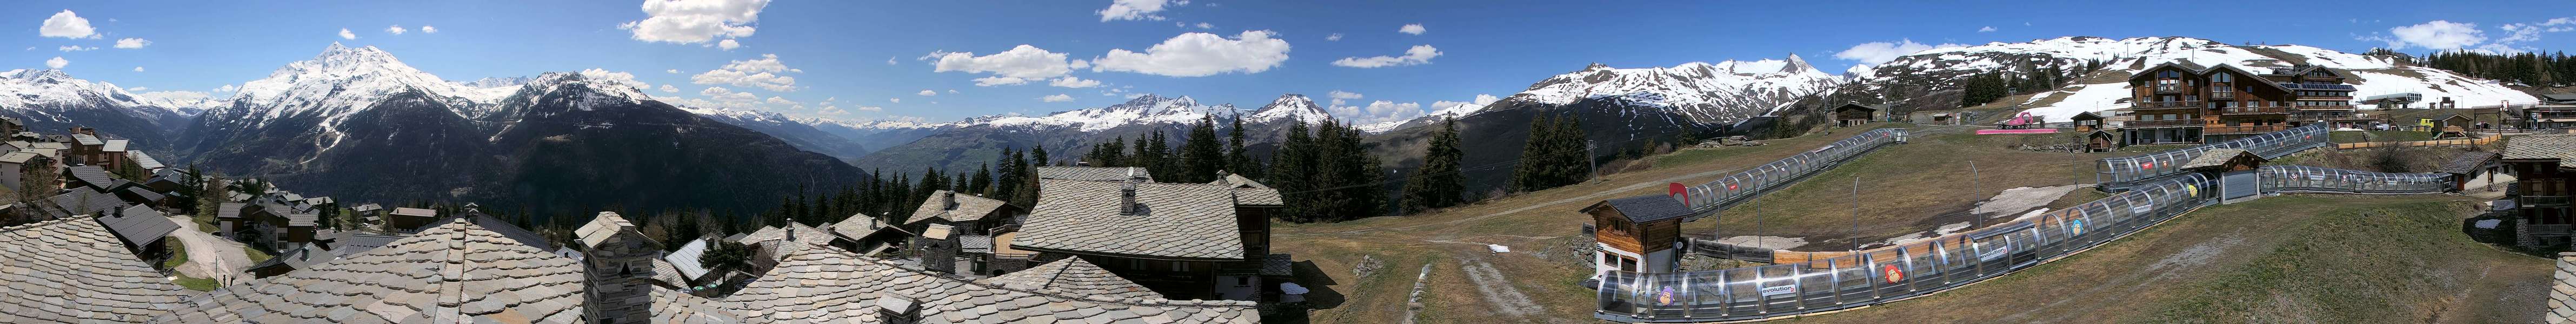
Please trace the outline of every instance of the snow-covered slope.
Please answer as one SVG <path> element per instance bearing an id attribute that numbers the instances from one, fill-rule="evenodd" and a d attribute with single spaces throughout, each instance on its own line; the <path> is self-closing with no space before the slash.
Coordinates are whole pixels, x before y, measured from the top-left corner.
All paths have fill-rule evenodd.
<path id="1" fill-rule="evenodd" d="M 1268 104 L 1263 106 L 1244 118 L 1245 123 L 1282 123 L 1292 121 L 1304 122 L 1310 124 L 1318 124 L 1332 118 L 1329 114 L 1307 97 L 1301 94 L 1284 94 Z"/>
<path id="2" fill-rule="evenodd" d="M 0 109 L 21 110 L 41 114 L 59 112 L 46 107 L 92 106 L 119 109 L 138 116 L 158 116 L 162 114 L 193 115 L 191 110 L 204 107 L 205 102 L 193 101 L 160 100 L 139 96 L 111 83 L 74 78 L 59 69 L 19 69 L 0 72 L 0 93 L 9 94 L 0 98 Z"/>
<path id="3" fill-rule="evenodd" d="M 244 83 L 232 100 L 237 105 L 218 108 L 209 112 L 235 119 L 248 127 L 265 127 L 272 121 L 288 117 L 320 116 L 323 125 L 332 124 L 366 108 L 371 104 L 399 93 L 417 91 L 445 102 L 467 119 L 480 119 L 492 113 L 489 104 L 515 92 L 488 91 L 442 80 L 436 76 L 404 64 L 389 53 L 372 46 L 353 48 L 334 43 L 310 60 L 293 62 L 272 72 L 269 77 Z M 494 87 L 515 90 L 517 87 Z"/>
<path id="4" fill-rule="evenodd" d="M 1084 131 L 1101 131 L 1128 125 L 1159 123 L 1193 123 L 1205 117 L 1230 118 L 1237 112 L 1231 104 L 1212 106 L 1201 105 L 1188 96 L 1168 97 L 1147 94 L 1117 105 L 1058 112 L 1043 116 L 1004 116 L 970 119 L 969 124 L 973 126 L 1020 127 L 1039 129 L 1072 128 Z"/>
<path id="5" fill-rule="evenodd" d="M 1929 49 L 1882 64 L 1866 74 L 1856 73 L 1861 83 L 1944 83 L 1983 73 L 2008 70 L 2026 72 L 2033 68 L 2055 66 L 2070 71 L 2089 62 L 2102 62 L 2103 69 L 2088 77 L 2091 83 L 2079 83 L 2033 97 L 2024 103 L 2035 106 L 2026 111 L 2060 122 L 2080 112 L 2127 108 L 2129 93 L 2125 79 L 2132 72 L 2168 62 L 2187 61 L 2202 65 L 2230 64 L 2259 74 L 2304 63 L 2350 71 L 2356 98 L 2410 92 L 2423 94 L 2429 102 L 2448 98 L 2463 105 L 2491 105 L 2501 103 L 2533 103 L 2537 98 L 2490 80 L 2477 79 L 2438 69 L 2403 64 L 2391 58 L 2361 55 L 2302 45 L 2234 45 L 2190 37 L 2143 37 L 2120 39 L 2076 36 L 2011 43 L 1997 42 L 1974 46 Z"/>
<path id="6" fill-rule="evenodd" d="M 1829 91 L 1842 82 L 1842 76 L 1821 72 L 1794 54 L 1782 60 L 1728 61 L 1717 63 L 1692 62 L 1666 68 L 1616 68 L 1595 64 L 1581 70 L 1552 77 L 1534 84 L 1524 91 L 1502 100 L 1564 105 L 1585 99 L 1611 99 L 1639 106 L 1661 107 L 1689 117 L 1699 123 L 1722 123 L 1765 114 L 1792 103 L 1796 97 Z"/>

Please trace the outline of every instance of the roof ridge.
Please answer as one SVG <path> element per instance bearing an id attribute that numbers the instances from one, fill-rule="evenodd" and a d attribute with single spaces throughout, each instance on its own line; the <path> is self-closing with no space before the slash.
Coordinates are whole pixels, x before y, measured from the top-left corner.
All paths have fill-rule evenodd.
<path id="1" fill-rule="evenodd" d="M 989 284 L 975 281 L 949 277 L 936 273 L 906 268 L 893 261 L 866 256 L 825 246 L 808 244 L 818 248 L 799 249 L 787 259 L 793 261 L 804 254 L 817 253 L 828 253 L 837 254 L 864 262 L 869 262 L 895 270 L 933 277 L 979 287 L 1042 295 L 1048 297 L 1099 303 L 1110 303 L 1129 306 L 1214 306 L 1251 308 L 1258 305 L 1250 301 L 1220 300 L 1178 300 L 1166 299 L 1127 301 L 1132 299 L 1072 295 L 1054 292 L 1041 289 L 1017 289 L 995 284 Z M 782 261 L 782 266 L 775 268 L 785 268 Z"/>
<path id="2" fill-rule="evenodd" d="M 5 233 L 53 225 L 52 223 L 66 222 L 70 221 L 83 220 L 79 217 L 67 217 L 24 224 L 15 226 L 0 227 L 0 233 Z"/>
<path id="3" fill-rule="evenodd" d="M 469 252 L 468 239 L 471 234 L 470 230 L 477 230 L 474 225 L 462 218 L 456 218 L 447 225 L 453 230 L 448 239 L 446 251 L 447 257 L 439 273 L 441 278 L 438 282 L 432 283 L 437 291 L 439 308 L 434 316 L 442 322 L 450 319 L 465 320 L 461 311 L 465 298 L 462 284 L 464 273 L 470 269 L 470 265 L 465 264 L 471 259 L 465 255 Z"/>

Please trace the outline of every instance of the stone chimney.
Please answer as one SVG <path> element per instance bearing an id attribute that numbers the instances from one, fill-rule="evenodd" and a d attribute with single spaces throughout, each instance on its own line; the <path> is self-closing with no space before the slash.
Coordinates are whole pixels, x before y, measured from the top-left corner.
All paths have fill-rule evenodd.
<path id="1" fill-rule="evenodd" d="M 1142 176 L 1138 175 L 1135 168 L 1128 168 L 1129 179 L 1122 183 L 1120 203 L 1120 215 L 1138 215 L 1138 208 L 1136 199 L 1138 186 L 1142 181 Z"/>
<path id="2" fill-rule="evenodd" d="M 941 196 L 940 205 L 945 210 L 955 210 L 958 206 L 957 198 L 956 197 L 957 193 L 952 191 L 948 192 L 944 192 Z"/>

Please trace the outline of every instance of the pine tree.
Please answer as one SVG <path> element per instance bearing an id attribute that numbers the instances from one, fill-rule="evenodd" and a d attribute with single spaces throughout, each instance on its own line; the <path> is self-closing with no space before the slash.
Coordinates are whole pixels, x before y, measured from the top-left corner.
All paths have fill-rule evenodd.
<path id="1" fill-rule="evenodd" d="M 1431 209 L 1446 208 L 1460 204 L 1459 196 L 1464 190 L 1464 176 L 1461 172 L 1463 153 L 1458 146 L 1460 141 L 1455 119 L 1445 119 L 1443 130 L 1431 139 L 1422 157 L 1424 164 L 1404 186 L 1403 213 L 1413 213 Z"/>
<path id="2" fill-rule="evenodd" d="M 1181 182 L 1192 183 L 1202 183 L 1218 180 L 1217 172 L 1226 168 L 1227 161 L 1223 151 L 1218 142 L 1212 117 L 1203 117 L 1189 132 L 1181 149 Z"/>
<path id="3" fill-rule="evenodd" d="M 1232 118 L 1229 134 L 1228 148 L 1226 153 L 1227 169 L 1231 172 L 1253 179 L 1265 179 L 1262 175 L 1265 170 L 1251 157 L 1245 146 L 1245 131 L 1241 117 Z"/>
<path id="4" fill-rule="evenodd" d="M 1049 159 L 1049 155 L 1041 144 L 1040 146 L 1032 147 L 1032 151 L 1030 154 L 1031 160 L 1029 161 L 1037 166 L 1052 166 L 1054 161 Z"/>
<path id="5" fill-rule="evenodd" d="M 1550 169 L 1555 168 L 1547 157 L 1559 154 L 1552 138 L 1556 129 L 1553 116 L 1538 116 L 1532 120 L 1520 159 L 1514 169 L 1514 173 L 1511 183 L 1515 191 L 1530 192 L 1552 188 L 1555 181 L 1549 178 Z"/>
<path id="6" fill-rule="evenodd" d="M 1276 152 L 1272 154 L 1269 174 L 1274 176 L 1265 182 L 1281 192 L 1287 204 L 1278 217 L 1283 220 L 1294 222 L 1309 222 L 1309 210 L 1314 207 L 1304 203 L 1310 200 L 1308 189 L 1316 188 L 1310 180 L 1315 173 L 1314 162 L 1315 156 L 1313 140 L 1305 123 L 1299 121 L 1291 124 L 1286 137 Z"/>

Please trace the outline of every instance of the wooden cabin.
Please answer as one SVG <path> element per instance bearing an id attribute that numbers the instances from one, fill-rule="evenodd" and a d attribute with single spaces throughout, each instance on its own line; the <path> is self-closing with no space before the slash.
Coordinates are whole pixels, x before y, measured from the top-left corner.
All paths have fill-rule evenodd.
<path id="1" fill-rule="evenodd" d="M 1836 107 L 1832 111 L 1838 127 L 1848 127 L 1864 125 L 1875 119 L 1877 115 L 1885 107 L 1859 104 L 1855 102 Z"/>
<path id="2" fill-rule="evenodd" d="M 2241 198 L 2250 199 L 2260 192 L 2258 170 L 2261 164 L 2269 160 L 2242 149 L 2223 148 L 2207 150 L 2178 167 L 2183 171 L 2202 173 L 2212 179 L 2219 179 L 2219 197 L 2231 201 Z"/>
<path id="3" fill-rule="evenodd" d="M 2078 133 L 2104 130 L 2105 121 L 2106 117 L 2096 113 L 2087 111 L 2089 112 L 2083 112 L 2071 117 L 2073 127 L 2073 131 Z"/>
<path id="4" fill-rule="evenodd" d="M 1606 200 L 1584 208 L 1581 212 L 1591 215 L 1596 226 L 1596 275 L 1614 270 L 1656 273 L 1676 271 L 1678 260 L 1683 252 L 1679 247 L 1682 221 L 1693 212 L 1676 198 L 1660 195 L 1651 195 Z"/>
<path id="5" fill-rule="evenodd" d="M 2086 134 L 2086 148 L 2087 152 L 2107 152 L 2119 148 L 2119 142 L 2116 134 L 2106 130 L 2094 130 Z"/>

